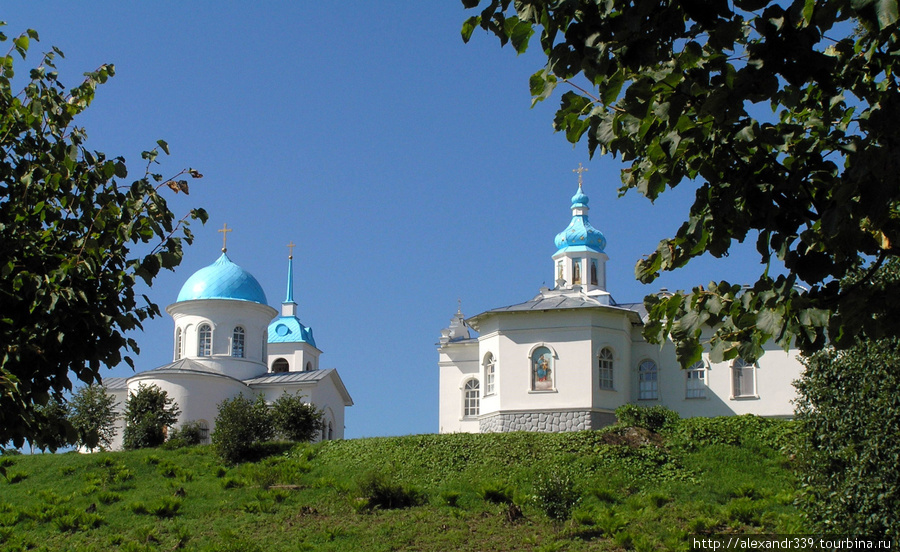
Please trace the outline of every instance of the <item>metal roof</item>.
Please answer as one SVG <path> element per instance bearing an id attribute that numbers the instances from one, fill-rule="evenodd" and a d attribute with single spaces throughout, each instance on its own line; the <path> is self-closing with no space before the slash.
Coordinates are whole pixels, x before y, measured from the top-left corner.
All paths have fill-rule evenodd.
<path id="1" fill-rule="evenodd" d="M 251 274 L 231 261 L 224 252 L 213 264 L 199 270 L 189 277 L 179 292 L 176 302 L 203 299 L 224 299 L 249 301 L 267 305 L 266 296 L 259 283 Z"/>

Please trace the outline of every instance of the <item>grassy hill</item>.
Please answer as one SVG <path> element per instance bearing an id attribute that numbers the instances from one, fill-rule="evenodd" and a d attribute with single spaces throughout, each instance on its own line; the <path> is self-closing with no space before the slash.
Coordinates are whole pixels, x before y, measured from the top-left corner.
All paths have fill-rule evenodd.
<path id="1" fill-rule="evenodd" d="M 638 428 L 611 428 L 603 431 L 553 434 L 426 435 L 325 442 L 315 445 L 272 445 L 268 459 L 232 467 L 223 465 L 210 447 L 147 450 L 87 455 L 70 454 L 0 457 L 7 478 L 0 478 L 0 550 L 159 551 L 181 550 L 261 552 L 312 550 L 688 550 L 688 535 L 727 532 L 756 533 L 802 533 L 802 516 L 794 505 L 795 481 L 784 446 L 790 437 L 791 424 L 750 417 L 683 420 L 661 435 Z"/>

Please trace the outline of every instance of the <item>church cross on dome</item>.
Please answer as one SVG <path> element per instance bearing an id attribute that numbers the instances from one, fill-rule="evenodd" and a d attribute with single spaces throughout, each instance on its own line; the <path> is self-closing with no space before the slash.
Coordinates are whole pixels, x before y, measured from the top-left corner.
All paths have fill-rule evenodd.
<path id="1" fill-rule="evenodd" d="M 293 248 L 297 246 L 291 241 L 287 246 L 289 249 L 289 259 L 292 259 L 293 257 Z"/>
<path id="2" fill-rule="evenodd" d="M 227 252 L 227 233 L 234 230 L 227 228 L 227 223 L 223 223 L 223 228 L 217 231 L 223 233 L 223 243 L 222 252 L 225 253 Z"/>
<path id="3" fill-rule="evenodd" d="M 580 189 L 582 186 L 582 177 L 583 173 L 588 171 L 589 169 L 583 167 L 581 162 L 579 165 L 577 169 L 573 169 L 572 172 L 574 172 L 578 174 L 578 185 Z"/>

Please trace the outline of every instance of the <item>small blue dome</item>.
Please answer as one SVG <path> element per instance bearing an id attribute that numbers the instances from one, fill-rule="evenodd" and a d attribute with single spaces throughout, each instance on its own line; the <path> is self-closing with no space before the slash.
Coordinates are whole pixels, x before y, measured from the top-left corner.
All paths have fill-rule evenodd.
<path id="1" fill-rule="evenodd" d="M 306 327 L 294 316 L 280 316 L 271 322 L 268 327 L 268 343 L 294 343 L 305 342 L 315 347 L 316 345 L 312 332 L 312 328 Z"/>
<path id="2" fill-rule="evenodd" d="M 556 236 L 555 244 L 560 252 L 571 248 L 578 248 L 582 250 L 585 248 L 599 252 L 604 252 L 607 241 L 603 234 L 591 225 L 586 214 L 589 198 L 583 192 L 580 185 L 577 192 L 572 198 L 572 209 L 584 209 L 583 214 L 573 214 L 573 218 L 567 228 Z"/>
<path id="3" fill-rule="evenodd" d="M 179 293 L 176 302 L 201 299 L 223 299 L 249 301 L 268 305 L 266 296 L 259 283 L 250 273 L 233 263 L 224 252 L 215 263 L 195 272 L 185 283 Z"/>
<path id="4" fill-rule="evenodd" d="M 584 207 L 588 205 L 589 200 L 588 196 L 584 194 L 581 186 L 579 186 L 578 190 L 571 200 L 572 202 L 572 207 Z"/>

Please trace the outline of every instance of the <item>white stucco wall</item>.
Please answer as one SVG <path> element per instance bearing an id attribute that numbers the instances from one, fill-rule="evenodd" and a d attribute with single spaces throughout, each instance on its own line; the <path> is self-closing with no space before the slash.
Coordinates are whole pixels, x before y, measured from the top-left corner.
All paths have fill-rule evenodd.
<path id="1" fill-rule="evenodd" d="M 439 393 L 439 428 L 440 433 L 465 432 L 478 432 L 478 419 L 467 419 L 463 417 L 463 389 L 466 381 L 472 377 L 480 377 L 480 364 L 478 354 L 478 342 L 474 340 L 447 344 L 439 349 L 439 364 L 440 370 Z"/>

